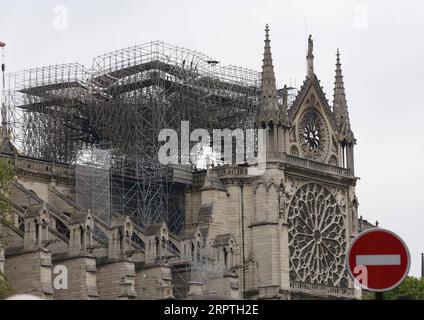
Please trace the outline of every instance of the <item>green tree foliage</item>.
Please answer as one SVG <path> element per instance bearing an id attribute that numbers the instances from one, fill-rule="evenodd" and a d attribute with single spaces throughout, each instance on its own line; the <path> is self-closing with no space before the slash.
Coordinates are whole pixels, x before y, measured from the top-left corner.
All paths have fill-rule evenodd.
<path id="1" fill-rule="evenodd" d="M 413 299 L 424 300 L 424 278 L 407 277 L 403 282 L 403 283 L 396 288 L 390 291 L 384 293 L 384 300 L 392 300 L 409 299 Z M 363 295 L 363 300 L 371 300 L 375 299 L 374 293 L 368 293 Z"/>
<path id="2" fill-rule="evenodd" d="M 0 271 L 0 300 L 6 298 L 12 294 L 12 289 L 2 273 Z"/>
<path id="3" fill-rule="evenodd" d="M 13 180 L 14 174 L 14 168 L 4 159 L 0 159 L 0 223 L 6 223 L 5 216 L 9 209 L 10 204 L 8 199 L 10 182 Z"/>
<path id="4" fill-rule="evenodd" d="M 0 252 L 5 244 L 4 236 L 2 233 L 2 225 L 8 224 L 7 217 L 7 213 L 10 207 L 9 197 L 9 186 L 14 176 L 14 168 L 4 159 L 0 159 Z M 0 271 L 0 299 L 3 299 L 11 294 L 12 292 L 11 288 L 4 275 Z"/>

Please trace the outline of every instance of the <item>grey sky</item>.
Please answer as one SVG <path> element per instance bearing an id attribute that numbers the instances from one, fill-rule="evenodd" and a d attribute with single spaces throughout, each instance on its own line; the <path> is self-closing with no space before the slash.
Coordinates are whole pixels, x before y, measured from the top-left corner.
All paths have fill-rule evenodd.
<path id="1" fill-rule="evenodd" d="M 315 71 L 321 81 L 328 98 L 332 100 L 336 49 L 340 48 L 352 126 L 358 142 L 355 155 L 357 175 L 361 177 L 357 190 L 360 206 L 359 213 L 371 221 L 379 220 L 380 226 L 397 232 L 408 244 L 412 255 L 411 275 L 418 276 L 420 271 L 419 253 L 424 251 L 424 206 L 423 202 L 424 154 L 424 109 L 422 105 L 422 88 L 424 45 L 424 17 L 422 0 L 404 2 L 382 0 L 364 1 L 221 1 L 125 1 L 86 0 L 60 1 L 12 1 L 0 0 L 0 41 L 7 42 L 6 59 L 8 72 L 57 63 L 79 62 L 89 67 L 94 56 L 132 45 L 159 40 L 205 53 L 225 64 L 233 64 L 259 70 L 261 65 L 265 22 L 270 24 L 274 63 L 279 86 L 295 80 L 299 86 L 305 78 L 305 20 L 307 32 L 314 35 Z M 55 8 L 58 4 L 67 7 L 68 29 L 55 29 Z"/>

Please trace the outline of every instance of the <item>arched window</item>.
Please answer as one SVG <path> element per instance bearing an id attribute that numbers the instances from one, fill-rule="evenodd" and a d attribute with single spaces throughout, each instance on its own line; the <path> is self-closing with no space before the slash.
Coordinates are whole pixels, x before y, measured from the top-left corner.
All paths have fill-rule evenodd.
<path id="1" fill-rule="evenodd" d="M 41 240 L 41 241 L 46 240 L 48 240 L 48 225 L 45 219 L 42 219 L 41 224 L 41 229 L 39 230 L 40 234 L 39 236 Z M 45 213 L 45 212 L 46 211 L 42 212 Z"/>
<path id="2" fill-rule="evenodd" d="M 35 238 L 38 243 L 40 239 L 40 229 L 39 225 L 35 219 Z"/>
<path id="3" fill-rule="evenodd" d="M 195 259 L 195 246 L 193 242 L 191 242 L 191 260 L 194 261 Z"/>
<path id="4" fill-rule="evenodd" d="M 197 244 L 197 253 L 196 257 L 197 261 L 200 261 L 201 259 L 200 254 L 201 256 L 201 248 L 200 241 L 198 241 Z"/>
<path id="5" fill-rule="evenodd" d="M 160 252 L 160 241 L 158 237 L 156 237 L 156 247 L 155 245 L 156 251 L 156 255 L 159 256 Z"/>
<path id="6" fill-rule="evenodd" d="M 161 243 L 162 248 L 166 250 L 166 241 L 164 236 L 162 236 Z"/>
<path id="7" fill-rule="evenodd" d="M 85 231 L 83 227 L 81 225 L 80 228 L 80 243 L 82 248 L 85 248 Z"/>
<path id="8" fill-rule="evenodd" d="M 342 149 L 341 151 L 342 155 L 342 164 L 343 168 L 347 168 L 347 142 L 345 139 L 342 143 L 342 147 L 341 147 Z"/>
<path id="9" fill-rule="evenodd" d="M 90 227 L 91 226 L 87 226 L 87 233 L 89 238 L 88 243 L 89 241 L 88 245 L 91 246 L 92 246 L 92 233 Z"/>
<path id="10" fill-rule="evenodd" d="M 229 268 L 230 268 L 234 266 L 234 257 L 233 250 L 234 249 L 230 248 L 229 261 L 230 265 L 229 263 Z"/>
<path id="11" fill-rule="evenodd" d="M 226 248 L 223 249 L 224 259 L 224 264 L 225 268 L 228 268 L 228 252 Z"/>

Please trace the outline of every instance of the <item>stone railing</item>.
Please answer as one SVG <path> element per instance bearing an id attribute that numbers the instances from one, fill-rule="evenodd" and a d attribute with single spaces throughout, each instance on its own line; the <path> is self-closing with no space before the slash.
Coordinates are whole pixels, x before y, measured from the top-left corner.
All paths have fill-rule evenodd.
<path id="1" fill-rule="evenodd" d="M 244 176 L 248 176 L 248 167 L 230 166 L 224 166 L 222 167 L 218 167 L 214 169 L 213 168 L 213 173 L 218 177 L 222 178 L 223 177 L 232 177 L 237 176 L 241 177 Z M 203 186 L 205 182 L 206 172 L 206 170 L 201 170 L 203 171 L 198 171 L 193 173 L 192 177 L 193 181 L 192 185 L 195 186 Z"/>
<path id="2" fill-rule="evenodd" d="M 292 165 L 305 168 L 337 175 L 348 177 L 353 177 L 352 173 L 350 169 L 348 169 L 327 164 L 307 159 L 301 158 L 296 157 L 285 154 L 281 154 L 281 158 L 283 162 Z"/>
<path id="3" fill-rule="evenodd" d="M 284 153 L 272 152 L 267 152 L 267 159 L 300 168 L 305 168 L 311 170 L 335 175 L 350 178 L 355 178 L 351 171 L 352 170 L 340 167 L 303 158 L 291 156 Z M 218 167 L 213 170 L 217 177 L 228 177 L 240 176 L 238 177 L 248 176 L 248 167 L 244 166 L 225 166 L 221 167 Z M 198 171 L 193 174 L 193 186 L 202 186 L 204 183 L 205 175 L 205 171 Z"/>
<path id="4" fill-rule="evenodd" d="M 74 178 L 75 172 L 73 167 L 65 164 L 61 164 L 22 156 L 16 156 L 4 154 L 1 154 L 0 157 L 8 160 L 8 162 L 14 165 L 17 171 L 18 175 L 33 177 L 37 177 L 43 180 L 49 181 L 53 178 L 59 183 L 72 184 Z"/>
<path id="5" fill-rule="evenodd" d="M 345 288 L 328 286 L 316 284 L 307 283 L 294 281 L 290 281 L 290 288 L 294 291 L 313 294 L 313 293 L 334 295 L 342 297 L 353 298 L 355 297 L 355 290 L 351 288 Z"/>
<path id="6" fill-rule="evenodd" d="M 221 167 L 215 170 L 216 173 L 218 177 L 229 176 L 244 176 L 248 175 L 248 168 L 246 167 L 229 166 L 225 167 Z"/>

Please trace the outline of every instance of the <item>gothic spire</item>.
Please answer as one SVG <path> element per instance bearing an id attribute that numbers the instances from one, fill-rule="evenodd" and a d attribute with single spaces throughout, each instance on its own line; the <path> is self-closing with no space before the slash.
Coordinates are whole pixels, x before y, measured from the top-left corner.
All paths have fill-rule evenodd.
<path id="1" fill-rule="evenodd" d="M 266 123 L 270 121 L 279 122 L 280 114 L 280 110 L 278 105 L 276 83 L 271 51 L 269 33 L 269 27 L 267 23 L 265 30 L 265 44 L 263 58 L 262 73 L 261 86 L 259 107 L 258 114 L 258 121 Z"/>
<path id="2" fill-rule="evenodd" d="M 271 51 L 269 33 L 269 27 L 267 23 L 265 31 L 266 32 L 265 39 L 265 45 L 264 50 L 262 71 L 261 90 L 261 96 L 260 107 L 265 111 L 278 111 L 277 96 L 276 83 L 274 70 Z"/>
<path id="3" fill-rule="evenodd" d="M 341 134 L 346 135 L 346 134 L 350 135 L 351 130 L 348 109 L 346 96 L 343 77 L 342 72 L 340 60 L 340 53 L 338 48 L 337 50 L 336 68 L 335 83 L 333 101 L 333 112 L 338 126 Z"/>

